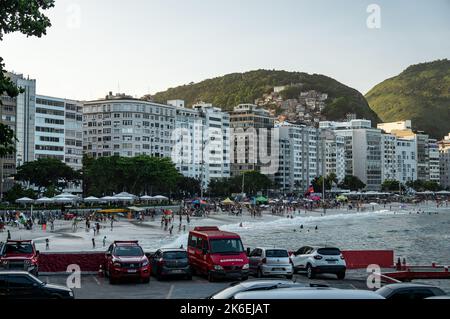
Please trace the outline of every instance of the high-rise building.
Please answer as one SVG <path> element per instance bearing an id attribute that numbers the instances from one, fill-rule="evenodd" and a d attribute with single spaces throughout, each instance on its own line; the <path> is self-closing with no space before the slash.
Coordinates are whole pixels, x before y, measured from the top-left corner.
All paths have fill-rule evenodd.
<path id="1" fill-rule="evenodd" d="M 246 171 L 256 170 L 269 175 L 274 172 L 268 167 L 273 167 L 273 163 L 278 161 L 278 154 L 272 154 L 272 150 L 276 148 L 276 153 L 279 147 L 271 144 L 275 138 L 272 133 L 275 119 L 268 111 L 253 104 L 239 104 L 230 114 L 231 140 L 231 176 L 237 176 Z"/>
<path id="2" fill-rule="evenodd" d="M 409 181 L 413 181 L 417 180 L 417 147 L 415 139 L 408 139 L 396 137 L 396 174 L 396 178 L 400 183 L 405 184 Z"/>
<path id="3" fill-rule="evenodd" d="M 12 175 L 16 173 L 16 168 L 26 162 L 34 160 L 34 140 L 35 130 L 34 126 L 35 118 L 36 82 L 34 79 L 25 78 L 22 74 L 7 72 L 4 74 L 17 86 L 23 89 L 23 92 L 13 99 L 6 95 L 0 96 L 2 103 L 0 107 L 1 119 L 2 123 L 10 127 L 14 132 L 16 139 L 15 145 L 16 153 L 1 159 L 0 172 L 0 194 L 6 192 L 14 183 Z"/>
<path id="4" fill-rule="evenodd" d="M 381 155 L 382 165 L 382 181 L 389 180 L 397 180 L 397 152 L 396 154 L 397 139 L 395 135 L 389 134 L 381 134 L 381 151 L 382 157 Z"/>
<path id="5" fill-rule="evenodd" d="M 340 122 L 324 121 L 319 123 L 320 128 L 334 131 L 335 134 L 344 138 L 345 158 L 346 175 L 352 175 L 357 176 L 360 180 L 366 184 L 366 190 L 380 190 L 382 181 L 381 154 L 381 130 L 372 128 L 370 120 L 361 120 L 357 119 L 346 122 Z"/>
<path id="6" fill-rule="evenodd" d="M 207 189 L 210 179 L 230 177 L 230 126 L 229 114 L 223 111 L 219 108 L 207 103 L 201 103 L 194 105 L 192 109 L 188 108 L 184 108 L 184 101 L 180 100 L 174 100 L 167 103 L 176 107 L 176 113 L 175 130 L 172 136 L 175 142 L 172 152 L 172 160 L 175 164 L 178 170 L 185 176 L 195 178 L 201 181 L 203 190 Z"/>
<path id="7" fill-rule="evenodd" d="M 378 128 L 381 129 L 387 133 L 395 135 L 397 138 L 404 139 L 414 140 L 417 148 L 416 153 L 416 160 L 417 180 L 428 181 L 430 180 L 429 143 L 429 137 L 427 133 L 412 130 L 411 120 L 407 120 L 405 121 L 401 121 L 389 123 L 382 123 L 377 125 Z"/>
<path id="8" fill-rule="evenodd" d="M 440 183 L 440 163 L 439 148 L 437 140 L 429 138 L 428 140 L 429 162 L 429 180 L 438 183 Z"/>
<path id="9" fill-rule="evenodd" d="M 335 174 L 339 183 L 345 178 L 345 137 L 337 135 L 334 131 L 329 131 L 328 134 L 321 134 L 320 137 L 321 142 L 319 146 L 324 147 L 325 171 L 325 177 L 331 174 Z"/>
<path id="10" fill-rule="evenodd" d="M 158 157 L 170 157 L 172 148 L 171 134 L 175 127 L 175 107 L 167 105 L 136 99 L 123 94 L 114 95 L 110 92 L 104 99 L 86 102 L 83 106 L 83 152 L 95 158 L 105 156 L 120 156 L 131 157 L 141 155 L 150 155 Z"/>
<path id="11" fill-rule="evenodd" d="M 279 156 L 278 171 L 274 174 L 274 179 L 284 192 L 291 192 L 295 190 L 306 191 L 314 178 L 321 175 L 322 169 L 320 162 L 321 157 L 319 153 L 321 149 L 320 142 L 320 133 L 318 129 L 313 127 L 302 124 L 297 124 L 285 122 L 275 124 L 275 128 L 279 133 Z"/>
<path id="12" fill-rule="evenodd" d="M 438 142 L 439 149 L 440 163 L 440 182 L 441 186 L 447 189 L 450 189 L 450 134 L 446 135 L 444 139 Z"/>

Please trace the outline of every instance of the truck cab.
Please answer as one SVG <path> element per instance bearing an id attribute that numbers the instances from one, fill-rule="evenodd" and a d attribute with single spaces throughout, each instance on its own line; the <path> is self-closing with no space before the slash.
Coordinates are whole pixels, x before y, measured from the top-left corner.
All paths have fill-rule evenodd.
<path id="1" fill-rule="evenodd" d="M 0 247 L 0 269 L 5 270 L 18 270 L 27 271 L 31 273 L 36 276 L 38 276 L 39 270 L 39 251 L 36 250 L 34 243 L 30 240 L 9 240 Z"/>
<path id="2" fill-rule="evenodd" d="M 196 227 L 189 233 L 188 244 L 188 256 L 193 272 L 201 274 L 207 275 L 209 281 L 213 281 L 217 279 L 235 279 L 244 280 L 248 279 L 249 269 L 249 261 L 245 251 L 239 234 L 223 231 L 215 226 L 208 226 L 206 227 Z"/>

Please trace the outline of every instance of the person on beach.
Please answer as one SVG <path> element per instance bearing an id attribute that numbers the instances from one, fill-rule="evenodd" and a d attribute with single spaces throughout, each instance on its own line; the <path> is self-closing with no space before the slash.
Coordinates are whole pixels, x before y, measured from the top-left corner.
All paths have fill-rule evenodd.
<path id="1" fill-rule="evenodd" d="M 92 243 L 93 249 L 97 248 L 95 246 L 95 238 L 92 238 Z"/>
<path id="2" fill-rule="evenodd" d="M 49 250 L 49 240 L 47 237 L 45 241 L 46 243 L 46 250 Z"/>
<path id="3" fill-rule="evenodd" d="M 104 236 L 103 241 L 103 247 L 107 246 L 106 245 L 106 236 Z"/>
<path id="4" fill-rule="evenodd" d="M 11 235 L 10 230 L 7 230 L 7 240 L 11 240 Z"/>

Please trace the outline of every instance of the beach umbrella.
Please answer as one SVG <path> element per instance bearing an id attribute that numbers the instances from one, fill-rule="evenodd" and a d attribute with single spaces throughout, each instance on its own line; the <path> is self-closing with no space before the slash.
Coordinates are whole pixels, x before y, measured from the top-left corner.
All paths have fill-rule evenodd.
<path id="1" fill-rule="evenodd" d="M 105 196 L 101 198 L 100 197 L 100 201 L 107 202 L 115 201 L 118 200 L 114 197 L 110 196 Z"/>
<path id="2" fill-rule="evenodd" d="M 16 203 L 25 204 L 29 203 L 33 203 L 34 201 L 33 199 L 26 197 L 22 197 L 24 198 L 20 198 L 16 200 Z"/>
<path id="3" fill-rule="evenodd" d="M 99 200 L 99 198 L 92 196 L 84 198 L 84 202 L 98 202 Z"/>
<path id="4" fill-rule="evenodd" d="M 267 203 L 268 201 L 268 199 L 263 196 L 258 196 L 255 200 L 256 202 L 263 203 Z"/>
<path id="5" fill-rule="evenodd" d="M 155 196 L 151 199 L 156 200 L 166 200 L 169 198 L 161 195 L 156 195 L 158 196 Z"/>
<path id="6" fill-rule="evenodd" d="M 54 197 L 53 199 L 52 197 L 52 202 L 57 203 L 72 203 L 76 201 L 76 199 L 74 198 L 68 198 L 60 197 L 58 198 Z"/>
<path id="7" fill-rule="evenodd" d="M 79 196 L 68 193 L 64 193 L 60 194 L 54 197 L 55 198 L 74 198 L 78 199 L 78 197 Z"/>
<path id="8" fill-rule="evenodd" d="M 143 195 L 145 196 L 141 196 L 140 199 L 143 200 L 152 200 L 153 198 L 154 197 L 147 195 Z"/>
<path id="9" fill-rule="evenodd" d="M 50 198 L 46 197 L 42 197 L 42 198 L 37 199 L 35 202 L 39 204 L 44 203 L 50 203 L 54 201 Z"/>
<path id="10" fill-rule="evenodd" d="M 369 204 L 374 206 L 378 205 L 378 203 L 372 202 Z"/>
<path id="11" fill-rule="evenodd" d="M 226 198 L 226 199 L 222 201 L 222 204 L 229 205 L 230 204 L 234 204 L 234 203 L 230 198 Z"/>

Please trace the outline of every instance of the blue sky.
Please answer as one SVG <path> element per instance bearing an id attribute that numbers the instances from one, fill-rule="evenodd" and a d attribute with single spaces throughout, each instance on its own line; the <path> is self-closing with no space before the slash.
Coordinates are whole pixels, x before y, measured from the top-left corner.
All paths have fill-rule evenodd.
<path id="1" fill-rule="evenodd" d="M 313 0 L 309 1 L 295 0 L 131 0 L 56 0 L 56 6 L 49 13 L 53 25 L 43 38 L 27 38 L 17 33 L 8 35 L 0 43 L 0 54 L 5 60 L 7 69 L 26 74 L 37 79 L 38 93 L 81 100 L 102 97 L 109 91 L 119 91 L 139 96 L 176 86 L 234 72 L 242 72 L 262 68 L 325 74 L 365 93 L 380 81 L 396 75 L 409 65 L 442 58 L 450 58 L 450 0 L 413 1 L 401 0 Z M 381 29 L 368 29 L 366 22 L 368 16 L 367 5 L 378 4 L 381 10 Z"/>

